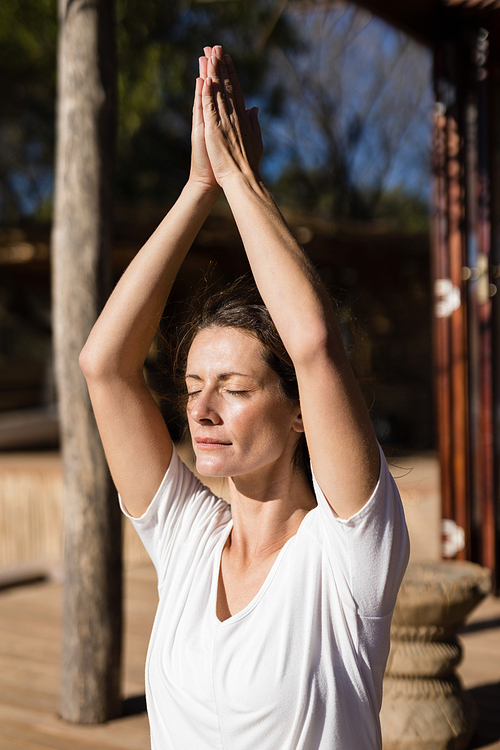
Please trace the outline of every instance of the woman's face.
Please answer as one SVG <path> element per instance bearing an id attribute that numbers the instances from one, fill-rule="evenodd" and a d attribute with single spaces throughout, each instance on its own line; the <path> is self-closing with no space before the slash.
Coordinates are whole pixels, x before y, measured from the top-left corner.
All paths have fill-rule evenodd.
<path id="1" fill-rule="evenodd" d="M 291 467 L 293 454 L 299 433 L 303 431 L 299 405 L 285 398 L 280 391 L 278 377 L 265 361 L 263 346 L 255 336 L 241 329 L 212 327 L 200 331 L 193 341 L 187 358 L 186 381 L 188 396 L 187 413 L 198 473 L 208 476 L 239 476 L 251 473 L 280 462 L 287 468 Z"/>

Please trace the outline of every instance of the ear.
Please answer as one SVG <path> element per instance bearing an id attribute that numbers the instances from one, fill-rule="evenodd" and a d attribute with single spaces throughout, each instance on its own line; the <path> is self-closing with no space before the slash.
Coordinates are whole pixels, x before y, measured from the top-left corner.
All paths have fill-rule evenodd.
<path id="1" fill-rule="evenodd" d="M 299 412 L 294 418 L 292 424 L 292 429 L 297 432 L 299 433 L 303 433 L 304 431 L 304 427 L 301 413 Z"/>

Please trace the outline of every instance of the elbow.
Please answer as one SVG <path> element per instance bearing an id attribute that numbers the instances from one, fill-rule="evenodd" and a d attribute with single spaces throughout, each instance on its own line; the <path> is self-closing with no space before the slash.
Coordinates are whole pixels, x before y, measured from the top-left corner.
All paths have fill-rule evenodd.
<path id="1" fill-rule="evenodd" d="M 90 336 L 79 355 L 78 362 L 81 370 L 86 380 L 96 380 L 111 376 L 111 371 L 110 364 L 112 360 L 109 352 L 103 350 L 92 341 L 92 336 Z"/>
<path id="2" fill-rule="evenodd" d="M 98 371 L 97 360 L 95 354 L 87 341 L 79 355 L 78 362 L 81 370 L 84 376 L 87 380 L 96 376 Z"/>
<path id="3" fill-rule="evenodd" d="M 78 362 L 81 370 L 88 384 L 92 383 L 111 384 L 119 381 L 128 380 L 136 378 L 142 381 L 143 377 L 143 363 L 130 362 L 124 358 L 123 354 L 111 347 L 102 346 L 101 342 L 97 343 L 90 337 L 79 354 Z"/>
<path id="4" fill-rule="evenodd" d="M 290 355 L 296 365 L 307 364 L 332 352 L 333 344 L 333 337 L 332 333 L 327 326 L 317 325 L 312 325 L 305 328 L 307 335 L 299 338 L 296 342 Z"/>

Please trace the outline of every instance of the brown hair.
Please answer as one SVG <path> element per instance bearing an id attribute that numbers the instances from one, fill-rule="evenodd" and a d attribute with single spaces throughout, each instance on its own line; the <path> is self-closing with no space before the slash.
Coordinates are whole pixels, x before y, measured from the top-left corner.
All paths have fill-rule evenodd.
<path id="1" fill-rule="evenodd" d="M 178 407 L 184 415 L 187 401 L 185 378 L 188 353 L 195 337 L 200 331 L 209 328 L 236 328 L 247 332 L 256 337 L 262 345 L 265 361 L 278 377 L 280 390 L 283 396 L 295 403 L 299 403 L 299 393 L 295 370 L 291 359 L 281 339 L 269 313 L 252 279 L 246 276 L 216 291 L 206 285 L 201 292 L 194 295 L 188 319 L 178 331 L 178 342 L 174 358 L 174 376 L 178 386 Z M 309 455 L 305 434 L 301 433 L 294 453 L 293 464 L 297 469 L 304 472 L 312 487 L 312 480 Z"/>

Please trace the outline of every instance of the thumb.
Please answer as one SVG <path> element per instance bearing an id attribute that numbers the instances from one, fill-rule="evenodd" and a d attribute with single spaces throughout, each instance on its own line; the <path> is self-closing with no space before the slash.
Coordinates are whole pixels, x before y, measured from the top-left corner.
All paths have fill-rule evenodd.
<path id="1" fill-rule="evenodd" d="M 258 111 L 259 111 L 258 107 L 252 107 L 249 112 L 249 118 L 252 129 L 254 133 L 261 137 L 261 130 L 258 118 Z"/>

